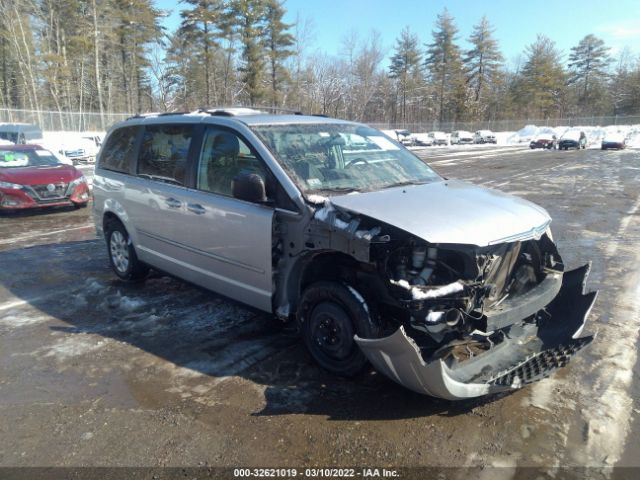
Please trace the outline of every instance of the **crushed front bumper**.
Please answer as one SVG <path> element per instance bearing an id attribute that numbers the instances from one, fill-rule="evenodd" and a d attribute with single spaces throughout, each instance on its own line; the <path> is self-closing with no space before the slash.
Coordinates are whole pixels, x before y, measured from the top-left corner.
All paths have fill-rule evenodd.
<path id="1" fill-rule="evenodd" d="M 593 340 L 593 336 L 580 336 L 598 292 L 585 293 L 584 289 L 589 270 L 589 264 L 565 273 L 559 293 L 536 317 L 536 322 L 518 324 L 505 329 L 504 341 L 478 355 L 461 362 L 451 359 L 447 361 L 439 358 L 425 361 L 417 344 L 406 333 L 402 326 L 391 336 L 378 339 L 364 339 L 356 336 L 355 340 L 365 355 L 377 370 L 398 383 L 419 393 L 450 400 L 457 400 L 513 390 L 546 377 L 557 369 L 566 365 L 571 357 Z"/>

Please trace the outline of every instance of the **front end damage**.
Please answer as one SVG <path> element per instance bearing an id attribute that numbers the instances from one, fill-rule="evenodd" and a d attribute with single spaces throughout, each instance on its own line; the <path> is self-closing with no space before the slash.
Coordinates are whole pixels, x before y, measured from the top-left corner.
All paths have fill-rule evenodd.
<path id="1" fill-rule="evenodd" d="M 585 293 L 584 288 L 589 269 L 589 265 L 566 272 L 546 224 L 523 235 L 492 245 L 430 243 L 406 231 L 363 215 L 337 208 L 328 201 L 321 203 L 306 231 L 305 245 L 309 258 L 318 253 L 338 250 L 355 258 L 359 266 L 357 271 L 343 271 L 341 280 L 363 294 L 376 316 L 378 338 L 355 338 L 357 345 L 377 370 L 398 383 L 419 393 L 451 400 L 456 400 L 513 390 L 546 377 L 566 364 L 573 355 L 591 342 L 594 336 L 580 336 L 597 292 Z"/>
<path id="2" fill-rule="evenodd" d="M 553 371 L 566 365 L 571 356 L 593 341 L 593 336 L 580 337 L 589 312 L 595 300 L 596 292 L 584 294 L 584 285 L 588 272 L 588 265 L 564 274 L 560 291 L 550 304 L 522 322 L 491 333 L 478 331 L 450 342 L 429 355 L 407 333 L 402 325 L 392 335 L 378 339 L 368 339 L 356 338 L 356 342 L 377 370 L 398 383 L 416 392 L 450 400 L 456 400 L 513 390 L 549 376 Z M 464 348 L 462 355 L 453 352 Z"/>

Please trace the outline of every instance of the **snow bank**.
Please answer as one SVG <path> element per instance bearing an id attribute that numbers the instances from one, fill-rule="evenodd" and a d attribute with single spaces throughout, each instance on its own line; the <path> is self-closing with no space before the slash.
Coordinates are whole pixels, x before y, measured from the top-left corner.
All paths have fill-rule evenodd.
<path id="1" fill-rule="evenodd" d="M 544 126 L 528 125 L 516 132 L 495 132 L 499 145 L 512 145 L 527 144 L 533 139 L 539 136 L 555 135 L 558 140 L 571 131 L 583 131 L 587 137 L 587 148 L 600 148 L 602 140 L 608 135 L 613 134 L 620 134 L 627 138 L 627 146 L 631 148 L 640 148 L 640 125 L 620 125 L 598 126 L 560 126 L 554 127 Z"/>

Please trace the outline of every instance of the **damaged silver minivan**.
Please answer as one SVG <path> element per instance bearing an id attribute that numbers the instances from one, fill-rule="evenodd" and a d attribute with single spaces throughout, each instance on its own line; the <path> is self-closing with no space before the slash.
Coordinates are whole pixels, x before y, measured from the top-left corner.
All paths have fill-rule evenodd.
<path id="1" fill-rule="evenodd" d="M 142 279 L 151 266 L 297 324 L 310 354 L 323 368 L 340 375 L 355 375 L 370 364 L 391 379 L 419 393 L 454 400 L 516 389 L 549 375 L 594 338 L 580 335 L 597 293 L 584 291 L 589 266 L 567 271 L 552 239 L 548 212 L 530 202 L 493 190 L 443 178 L 401 145 L 380 132 L 361 124 L 316 116 L 266 114 L 251 109 L 201 110 L 185 114 L 156 114 L 134 117 L 112 127 L 98 157 L 94 186 L 94 213 L 97 229 L 104 234 L 112 268 L 122 280 Z"/>

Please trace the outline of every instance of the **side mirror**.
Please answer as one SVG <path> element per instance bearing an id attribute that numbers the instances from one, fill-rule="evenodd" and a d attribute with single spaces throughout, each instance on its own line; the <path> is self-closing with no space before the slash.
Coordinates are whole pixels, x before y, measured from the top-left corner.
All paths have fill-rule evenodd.
<path id="1" fill-rule="evenodd" d="M 258 174 L 252 173 L 241 173 L 232 180 L 232 196 L 238 199 L 255 203 L 263 203 L 267 201 L 264 181 Z"/>

